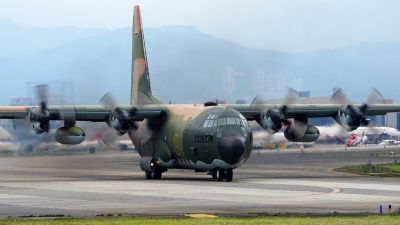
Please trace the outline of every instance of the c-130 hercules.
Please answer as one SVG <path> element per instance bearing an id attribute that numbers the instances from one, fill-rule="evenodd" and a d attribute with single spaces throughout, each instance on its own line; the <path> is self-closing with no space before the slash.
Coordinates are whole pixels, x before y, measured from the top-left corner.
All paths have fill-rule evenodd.
<path id="1" fill-rule="evenodd" d="M 85 138 L 85 132 L 80 128 L 75 126 L 76 121 L 106 122 L 118 135 L 128 134 L 141 157 L 140 167 L 144 171 L 147 179 L 161 179 L 162 173 L 170 169 L 189 169 L 198 172 L 207 172 L 219 181 L 231 181 L 233 177 L 233 170 L 243 165 L 250 156 L 253 140 L 252 132 L 247 121 L 255 120 L 260 126 L 271 134 L 276 133 L 289 118 L 293 118 L 294 122 L 285 129 L 285 136 L 289 141 L 298 142 L 311 142 L 317 140 L 319 136 L 319 130 L 314 126 L 308 124 L 308 117 L 333 117 L 335 121 L 350 131 L 359 127 L 361 123 L 368 124 L 368 120 L 363 115 L 383 115 L 389 112 L 400 112 L 400 105 L 374 105 L 364 104 L 360 105 L 344 104 L 316 104 L 312 105 L 300 104 L 280 105 L 264 104 L 255 100 L 251 104 L 219 105 L 214 102 L 208 102 L 203 105 L 168 105 L 164 104 L 152 95 L 142 26 L 139 6 L 135 6 L 133 19 L 132 56 L 132 73 L 130 105 L 117 105 L 109 104 L 93 106 L 47 106 L 45 98 L 41 99 L 41 105 L 37 107 L 25 106 L 14 107 L 8 106 L 0 108 L 0 119 L 26 119 L 36 134 L 49 132 L 49 120 L 64 120 L 64 126 L 59 128 L 55 131 L 56 140 L 63 144 L 80 144 Z"/>

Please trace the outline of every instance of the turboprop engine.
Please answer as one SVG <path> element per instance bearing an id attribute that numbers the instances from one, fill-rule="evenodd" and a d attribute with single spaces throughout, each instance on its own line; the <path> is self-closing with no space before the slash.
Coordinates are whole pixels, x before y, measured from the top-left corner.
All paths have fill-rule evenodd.
<path id="1" fill-rule="evenodd" d="M 136 131 L 137 127 L 133 118 L 137 110 L 135 107 L 132 107 L 127 111 L 121 108 L 116 105 L 114 100 L 110 93 L 107 93 L 107 94 L 103 96 L 99 103 L 104 106 L 111 111 L 106 121 L 107 125 L 115 131 L 116 131 L 117 135 L 121 136 L 125 134 L 128 130 L 130 128 L 131 128 Z"/>
<path id="2" fill-rule="evenodd" d="M 273 134 L 279 131 L 279 130 L 282 126 L 282 123 L 284 120 L 285 119 L 281 111 L 280 111 L 276 109 L 269 109 L 265 111 L 267 112 L 262 112 L 258 119 L 256 121 L 258 124 L 270 134 Z"/>
<path id="3" fill-rule="evenodd" d="M 319 137 L 320 133 L 318 129 L 314 126 L 310 125 L 306 125 L 306 127 L 305 132 L 299 131 L 301 130 L 292 125 L 288 126 L 290 127 L 287 127 L 284 133 L 284 135 L 286 139 L 292 142 L 311 142 L 316 141 Z"/>
<path id="4" fill-rule="evenodd" d="M 117 135 L 121 136 L 125 134 L 128 130 L 129 128 L 129 124 L 131 120 L 131 116 L 127 113 L 121 113 L 121 115 L 119 118 L 114 115 L 114 113 L 111 113 L 107 119 L 106 122 L 109 127 L 116 131 Z"/>
<path id="5" fill-rule="evenodd" d="M 85 138 L 85 133 L 81 128 L 77 127 L 59 127 L 55 132 L 55 137 L 57 141 L 58 142 L 62 144 L 80 144 Z"/>
<path id="6" fill-rule="evenodd" d="M 47 110 L 36 107 L 35 107 L 31 109 L 29 113 L 29 121 L 30 127 L 34 130 L 36 134 L 41 134 L 44 132 L 48 132 L 49 126 L 50 117 L 50 113 Z"/>

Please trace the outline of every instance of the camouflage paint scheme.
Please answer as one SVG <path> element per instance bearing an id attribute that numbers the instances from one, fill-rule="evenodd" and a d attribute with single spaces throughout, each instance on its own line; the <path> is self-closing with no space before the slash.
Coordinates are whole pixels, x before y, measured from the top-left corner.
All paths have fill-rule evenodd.
<path id="1" fill-rule="evenodd" d="M 250 127 L 245 128 L 247 137 L 244 137 L 240 126 L 234 125 L 224 126 L 222 133 L 227 134 L 234 133 L 244 138 L 246 149 L 245 154 L 232 164 L 228 164 L 223 161 L 218 153 L 218 146 L 217 127 L 203 127 L 203 125 L 209 115 L 228 115 L 239 118 L 240 113 L 227 107 L 210 107 L 183 105 L 162 105 L 163 113 L 159 118 L 153 119 L 146 119 L 143 123 L 139 124 L 139 130 L 130 129 L 129 134 L 139 154 L 143 157 L 153 157 L 156 164 L 162 167 L 191 169 L 202 170 L 210 170 L 219 167 L 226 169 L 232 169 L 242 164 L 249 157 L 252 144 Z M 139 7 L 135 6 L 134 10 L 132 52 L 132 84 L 131 105 L 163 104 L 151 94 L 150 76 L 148 68 L 145 44 Z M 211 133 L 213 134 L 212 143 L 209 139 L 205 141 L 205 135 L 209 138 Z M 196 135 L 199 140 L 196 144 Z M 201 143 L 201 138 L 203 138 L 203 143 Z"/>
<path id="2" fill-rule="evenodd" d="M 135 5 L 133 21 L 131 88 L 130 105 L 120 105 L 116 107 L 128 111 L 134 107 L 138 110 L 130 118 L 135 121 L 138 128 L 129 127 L 128 134 L 143 160 L 151 163 L 151 169 L 143 169 L 148 179 L 161 179 L 161 172 L 174 168 L 185 169 L 192 169 L 199 172 L 208 172 L 219 180 L 225 178 L 219 173 L 225 173 L 227 182 L 232 180 L 232 170 L 242 165 L 250 156 L 253 139 L 251 130 L 246 121 L 255 119 L 258 123 L 264 109 L 280 109 L 282 105 L 262 104 L 255 108 L 248 104 L 203 106 L 205 105 L 168 105 L 164 104 L 152 95 L 143 31 L 139 7 Z M 108 106 L 51 106 L 47 108 L 51 120 L 64 120 L 67 128 L 75 126 L 75 121 L 105 122 L 110 120 L 111 110 Z M 300 118 L 307 126 L 307 117 L 332 117 L 342 125 L 349 119 L 349 113 L 342 105 L 334 104 L 292 104 L 287 106 L 285 118 Z M 25 118 L 35 111 L 40 111 L 38 107 L 12 106 L 2 106 L 0 110 L 0 119 L 6 119 Z M 370 106 L 362 113 L 366 115 L 383 115 L 389 112 L 400 112 L 400 105 L 381 105 Z M 64 118 L 61 112 L 66 109 L 74 111 L 74 120 Z M 77 135 L 80 131 L 79 129 L 69 129 L 66 135 Z M 155 172 L 158 167 L 158 177 L 152 178 Z M 316 130 L 309 127 L 303 130 Z M 362 105 L 353 105 L 359 109 Z M 74 130 L 79 132 L 75 134 Z"/>
<path id="3" fill-rule="evenodd" d="M 220 106 L 209 107 L 185 105 L 167 105 L 168 110 L 161 118 L 145 120 L 136 132 L 131 130 L 130 136 L 140 155 L 143 156 L 154 157 L 155 161 L 158 165 L 163 167 L 202 170 L 211 170 L 216 168 L 231 169 L 235 168 L 243 164 L 247 160 L 250 155 L 252 144 L 252 133 L 248 125 L 244 126 L 239 126 L 235 124 L 220 126 L 204 127 L 204 123 L 211 114 L 221 119 L 230 118 L 239 118 L 246 119 L 238 112 L 228 107 Z M 218 148 L 220 138 L 230 135 L 235 135 L 241 138 L 245 144 L 245 151 L 238 158 L 227 163 L 221 159 Z"/>

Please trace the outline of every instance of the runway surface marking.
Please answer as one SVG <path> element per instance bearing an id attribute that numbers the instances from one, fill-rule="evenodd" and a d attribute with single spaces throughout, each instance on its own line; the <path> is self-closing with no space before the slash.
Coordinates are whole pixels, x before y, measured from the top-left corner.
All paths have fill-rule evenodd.
<path id="1" fill-rule="evenodd" d="M 182 214 L 185 216 L 193 218 L 218 218 L 218 216 L 210 214 Z"/>

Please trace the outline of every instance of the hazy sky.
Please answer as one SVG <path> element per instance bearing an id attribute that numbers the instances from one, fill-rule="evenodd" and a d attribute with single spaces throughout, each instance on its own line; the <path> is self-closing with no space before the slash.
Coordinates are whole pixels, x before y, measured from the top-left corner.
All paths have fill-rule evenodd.
<path id="1" fill-rule="evenodd" d="M 128 0 L 56 0 L 0 0 L 0 19 L 10 19 L 24 26 L 53 27 L 65 25 L 70 25 L 88 28 L 103 28 L 116 29 L 132 25 L 132 9 L 135 4 L 140 5 L 142 13 L 143 22 L 145 27 L 160 27 L 166 25 L 193 25 L 203 32 L 219 38 L 227 39 L 244 45 L 289 52 L 313 51 L 328 48 L 335 48 L 365 42 L 383 41 L 388 42 L 400 42 L 400 1 L 396 0 L 352 0 L 298 0 L 286 1 L 248 0 L 244 1 L 220 0 L 198 0 L 186 1 L 170 0 L 166 1 L 162 0 L 153 1 L 145 0 L 132 1 Z"/>

